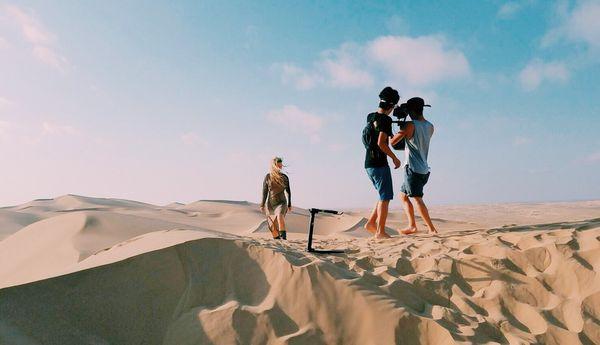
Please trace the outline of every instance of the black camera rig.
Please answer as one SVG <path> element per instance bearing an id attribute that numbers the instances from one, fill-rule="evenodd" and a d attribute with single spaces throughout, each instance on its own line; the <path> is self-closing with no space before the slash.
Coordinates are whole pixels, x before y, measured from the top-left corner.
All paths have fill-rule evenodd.
<path id="1" fill-rule="evenodd" d="M 407 103 L 402 103 L 401 105 L 396 107 L 393 112 L 392 116 L 397 118 L 397 120 L 392 120 L 392 123 L 397 124 L 402 131 L 406 126 L 407 122 L 406 121 L 407 116 L 409 115 Z M 401 151 L 405 149 L 405 140 L 404 138 L 392 146 L 395 150 L 399 150 Z"/>

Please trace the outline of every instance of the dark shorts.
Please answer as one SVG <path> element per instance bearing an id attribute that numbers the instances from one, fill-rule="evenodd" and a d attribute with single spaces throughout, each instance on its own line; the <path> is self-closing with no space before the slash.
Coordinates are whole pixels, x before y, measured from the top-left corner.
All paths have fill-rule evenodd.
<path id="1" fill-rule="evenodd" d="M 423 197 L 423 189 L 425 185 L 428 181 L 430 173 L 424 174 L 420 174 L 412 171 L 408 165 L 406 165 L 405 168 L 404 182 L 401 187 L 400 191 L 410 197 Z"/>
<path id="2" fill-rule="evenodd" d="M 391 172 L 389 166 L 383 167 L 376 167 L 366 168 L 367 174 L 372 182 L 375 188 L 379 194 L 380 200 L 384 201 L 393 199 L 393 189 Z"/>

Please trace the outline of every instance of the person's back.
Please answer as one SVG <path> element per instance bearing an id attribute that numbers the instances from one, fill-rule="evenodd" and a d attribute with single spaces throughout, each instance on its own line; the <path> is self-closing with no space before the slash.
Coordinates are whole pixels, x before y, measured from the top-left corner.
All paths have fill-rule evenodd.
<path id="1" fill-rule="evenodd" d="M 271 160 L 270 171 L 265 177 L 263 181 L 262 198 L 260 205 L 261 211 L 267 213 L 267 222 L 270 222 L 270 212 L 275 214 L 277 225 L 277 231 L 271 231 L 274 239 L 287 239 L 285 222 L 284 218 L 288 211 L 291 211 L 291 192 L 289 179 L 287 175 L 281 172 L 283 165 L 283 160 L 279 157 L 275 157 Z"/>
<path id="2" fill-rule="evenodd" d="M 285 174 L 281 173 L 282 180 L 282 184 L 270 178 L 270 174 L 265 175 L 265 180 L 267 184 L 268 192 L 269 190 L 268 196 L 269 202 L 273 205 L 284 203 L 288 202 L 284 193 L 290 189 L 289 184 L 289 177 Z"/>
<path id="3" fill-rule="evenodd" d="M 401 163 L 389 146 L 389 139 L 392 135 L 392 120 L 389 116 L 396 106 L 400 97 L 397 91 L 390 87 L 385 87 L 379 94 L 379 106 L 376 112 L 372 113 L 367 116 L 367 124 L 363 130 L 363 143 L 366 150 L 364 167 L 369 178 L 379 195 L 379 199 L 372 212 L 364 228 L 371 233 L 377 238 L 387 238 L 391 237 L 385 231 L 389 203 L 393 198 L 393 187 L 391 171 L 387 159 L 389 157 L 393 160 L 394 169 L 400 168 Z"/>
<path id="4" fill-rule="evenodd" d="M 414 127 L 413 136 L 409 139 L 406 140 L 406 161 L 411 170 L 420 174 L 427 174 L 430 169 L 427 161 L 430 141 L 433 134 L 434 128 L 433 124 L 424 119 L 422 120 L 413 120 L 412 123 Z"/>
<path id="5" fill-rule="evenodd" d="M 418 231 L 412 203 L 409 198 L 413 198 L 416 202 L 422 217 L 429 229 L 430 233 L 438 233 L 430 218 L 428 210 L 422 198 L 424 194 L 423 190 L 429 179 L 430 175 L 430 171 L 428 161 L 429 144 L 434 132 L 434 128 L 433 124 L 426 120 L 423 115 L 423 108 L 431 106 L 425 104 L 424 100 L 419 97 L 413 97 L 406 102 L 406 106 L 412 120 L 397 134 L 392 139 L 392 145 L 397 144 L 401 139 L 406 141 L 405 153 L 407 162 L 405 166 L 404 177 L 404 182 L 400 189 L 402 202 L 409 224 L 407 228 L 399 231 L 404 234 L 412 234 Z"/>

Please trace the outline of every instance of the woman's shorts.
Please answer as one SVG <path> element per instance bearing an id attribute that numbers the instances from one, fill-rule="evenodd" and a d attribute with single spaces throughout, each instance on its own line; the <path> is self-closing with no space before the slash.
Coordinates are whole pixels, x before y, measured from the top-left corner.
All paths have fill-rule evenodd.
<path id="1" fill-rule="evenodd" d="M 284 216 L 287 214 L 288 208 L 286 203 L 281 203 L 273 205 L 272 206 L 269 202 L 268 208 L 270 213 L 274 214 L 276 216 Z"/>

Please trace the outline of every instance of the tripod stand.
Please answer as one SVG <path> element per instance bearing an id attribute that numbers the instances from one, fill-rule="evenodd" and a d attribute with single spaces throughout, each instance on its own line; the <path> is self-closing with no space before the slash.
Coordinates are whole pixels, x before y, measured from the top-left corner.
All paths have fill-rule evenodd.
<path id="1" fill-rule="evenodd" d="M 308 240 L 307 251 L 310 252 L 323 254 L 334 253 L 344 253 L 344 250 L 319 250 L 312 248 L 312 244 L 314 228 L 315 215 L 319 213 L 327 213 L 339 215 L 343 213 L 338 211 L 330 210 L 324 210 L 313 208 L 309 208 L 310 216 L 309 229 L 308 236 Z"/>

